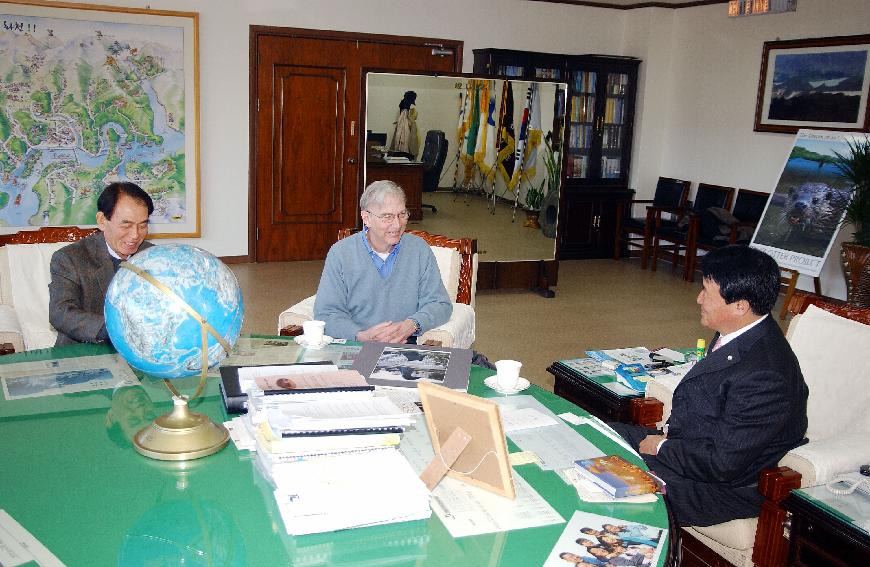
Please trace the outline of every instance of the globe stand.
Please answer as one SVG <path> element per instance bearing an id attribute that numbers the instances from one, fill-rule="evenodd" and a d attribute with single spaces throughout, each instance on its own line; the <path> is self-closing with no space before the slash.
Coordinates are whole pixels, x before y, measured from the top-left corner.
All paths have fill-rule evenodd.
<path id="1" fill-rule="evenodd" d="M 199 313 L 173 291 L 146 271 L 128 262 L 122 262 L 120 266 L 132 271 L 156 287 L 172 299 L 193 318 L 198 321 L 201 331 L 201 370 L 200 381 L 196 390 L 189 398 L 179 393 L 169 380 L 163 381 L 173 395 L 174 406 L 172 412 L 156 417 L 152 423 L 141 430 L 134 437 L 133 443 L 136 451 L 149 458 L 166 461 L 183 461 L 196 459 L 213 454 L 221 450 L 229 442 L 229 432 L 224 426 L 213 422 L 205 415 L 189 410 L 188 401 L 196 398 L 205 389 L 208 367 L 208 334 L 212 334 L 228 355 L 233 347 Z"/>
<path id="2" fill-rule="evenodd" d="M 228 443 L 229 433 L 224 426 L 213 422 L 203 414 L 190 411 L 186 397 L 173 397 L 174 407 L 171 412 L 158 417 L 150 424 L 138 432 L 134 438 L 134 447 L 140 454 L 153 459 L 171 461 L 184 461 L 204 457 L 218 452 Z"/>

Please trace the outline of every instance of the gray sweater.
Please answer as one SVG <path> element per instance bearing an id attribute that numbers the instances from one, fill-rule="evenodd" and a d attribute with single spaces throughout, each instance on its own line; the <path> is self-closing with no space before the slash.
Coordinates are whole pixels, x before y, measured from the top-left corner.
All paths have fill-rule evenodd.
<path id="1" fill-rule="evenodd" d="M 404 234 L 390 275 L 383 279 L 377 271 L 363 241 L 364 233 L 360 232 L 337 242 L 329 250 L 317 292 L 314 309 L 314 319 L 326 321 L 325 333 L 336 338 L 355 339 L 358 332 L 385 321 L 396 322 L 411 318 L 419 322 L 422 332 L 446 323 L 452 312 L 452 305 L 442 281 L 434 255 L 426 242 L 417 236 Z"/>

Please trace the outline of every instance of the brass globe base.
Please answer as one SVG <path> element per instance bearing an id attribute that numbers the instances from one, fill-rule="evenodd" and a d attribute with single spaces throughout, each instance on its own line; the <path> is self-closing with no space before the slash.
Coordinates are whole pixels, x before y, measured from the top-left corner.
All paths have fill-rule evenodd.
<path id="1" fill-rule="evenodd" d="M 203 414 L 189 411 L 187 399 L 175 397 L 173 411 L 158 417 L 152 423 L 141 430 L 134 436 L 134 446 L 137 452 L 149 458 L 167 461 L 183 461 L 201 458 L 218 452 L 228 443 L 229 434 L 226 428 L 213 422 Z"/>

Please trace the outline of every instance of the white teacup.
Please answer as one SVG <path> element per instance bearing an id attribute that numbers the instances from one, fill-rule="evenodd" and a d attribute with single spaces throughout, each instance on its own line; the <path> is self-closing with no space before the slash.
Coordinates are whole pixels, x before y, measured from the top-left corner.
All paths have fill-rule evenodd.
<path id="1" fill-rule="evenodd" d="M 519 384 L 519 375 L 522 363 L 515 360 L 497 360 L 495 364 L 497 372 L 496 379 L 496 383 L 499 389 L 506 390 L 515 390 Z"/>
<path id="2" fill-rule="evenodd" d="M 325 325 L 325 321 L 314 320 L 303 322 L 302 326 L 303 328 L 303 334 L 305 342 L 311 345 L 318 345 L 322 343 L 324 335 Z"/>

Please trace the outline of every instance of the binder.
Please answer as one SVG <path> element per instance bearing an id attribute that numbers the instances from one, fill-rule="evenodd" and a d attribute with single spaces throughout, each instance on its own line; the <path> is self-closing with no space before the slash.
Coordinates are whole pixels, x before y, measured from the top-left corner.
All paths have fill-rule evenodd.
<path id="1" fill-rule="evenodd" d="M 238 372 L 240 368 L 244 368 L 247 366 L 221 366 L 219 369 L 221 377 L 221 381 L 219 385 L 222 398 L 226 409 L 229 414 L 234 414 L 247 413 L 247 408 L 248 396 L 241 388 L 239 382 Z M 288 366 L 313 365 L 328 365 L 333 364 L 329 361 L 318 361 L 314 362 L 300 363 L 285 365 Z M 299 391 L 288 390 L 277 392 L 273 391 L 267 392 L 267 394 L 276 393 L 293 393 L 306 392 L 305 390 Z M 272 364 L 266 365 L 251 365 L 254 366 L 275 366 Z M 314 390 L 307 390 L 308 393 Z"/>

